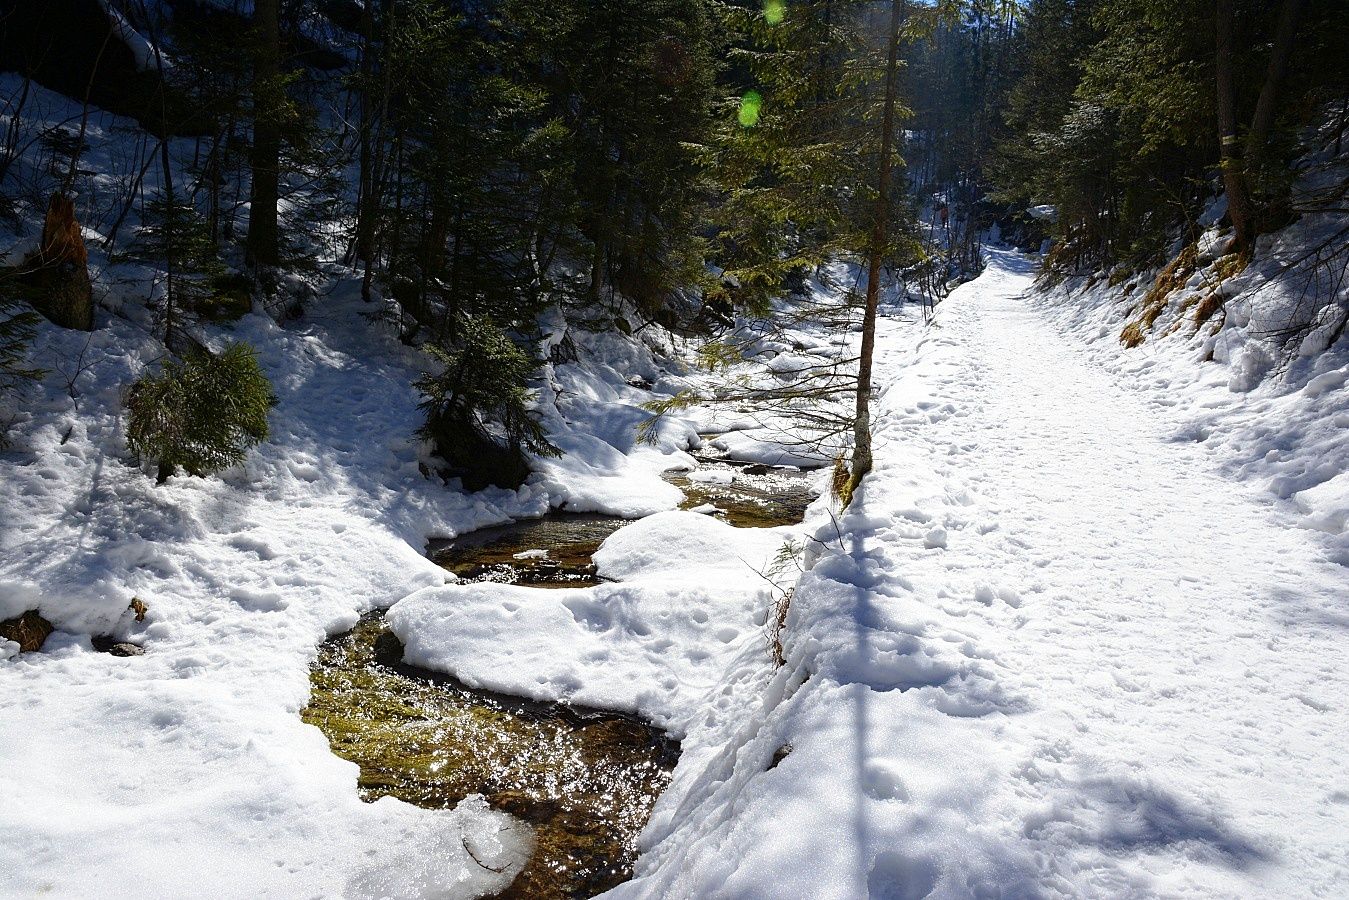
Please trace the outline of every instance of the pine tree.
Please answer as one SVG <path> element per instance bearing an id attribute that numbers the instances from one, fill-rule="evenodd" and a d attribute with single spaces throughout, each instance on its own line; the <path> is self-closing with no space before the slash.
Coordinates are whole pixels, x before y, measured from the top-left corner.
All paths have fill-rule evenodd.
<path id="1" fill-rule="evenodd" d="M 791 275 L 814 269 L 839 252 L 859 248 L 864 230 L 854 218 L 856 198 L 866 192 L 863 160 L 866 133 L 861 127 L 858 62 L 866 56 L 859 4 L 833 0 L 765 7 L 722 6 L 722 20 L 729 34 L 745 36 L 730 48 L 734 93 L 722 101 L 718 135 L 707 163 L 722 193 L 713 217 L 719 229 L 713 258 L 723 268 L 725 288 L 712 296 L 761 313 L 766 312 L 768 301 L 783 291 Z"/>
<path id="2" fill-rule="evenodd" d="M 697 147 L 706 141 L 715 64 L 712 54 L 712 18 L 705 0 L 573 0 L 543 5 L 522 0 L 507 3 L 507 19 L 516 29 L 527 70 L 521 75 L 540 89 L 545 100 L 541 115 L 564 129 L 573 182 L 567 189 L 572 201 L 550 206 L 570 219 L 564 223 L 578 235 L 591 298 L 606 299 L 615 291 L 634 301 L 649 314 L 656 312 L 676 289 L 685 286 L 701 260 L 697 226 L 703 188 L 699 181 Z"/>
<path id="3" fill-rule="evenodd" d="M 205 476 L 243 461 L 248 449 L 266 439 L 268 432 L 267 414 L 275 401 L 271 385 L 259 366 L 255 351 L 245 343 L 234 343 L 218 354 L 196 353 L 181 362 L 166 359 L 159 375 L 144 374 L 129 390 L 126 402 L 128 413 L 127 444 L 138 456 L 158 462 L 158 483 L 163 483 L 181 467 L 194 476 Z"/>
<path id="4" fill-rule="evenodd" d="M 422 406 L 427 418 L 420 435 L 433 443 L 438 454 L 452 465 L 470 490 L 480 490 L 490 484 L 513 489 L 523 483 L 530 470 L 526 453 L 542 456 L 560 456 L 528 408 L 530 396 L 525 384 L 538 366 L 499 328 L 482 318 L 466 318 L 458 324 L 459 341 L 451 350 L 431 343 L 425 348 L 442 367 L 438 373 L 425 373 L 416 386 L 426 396 Z"/>
<path id="5" fill-rule="evenodd" d="M 868 254 L 868 276 L 857 384 L 853 450 L 849 478 L 842 498 L 847 504 L 862 480 L 873 468 L 870 407 L 871 381 L 882 262 L 887 248 L 887 229 L 891 212 L 891 166 L 897 108 L 898 55 L 901 28 L 907 9 L 906 0 L 892 0 L 887 46 L 888 61 L 885 72 L 885 90 L 879 146 L 876 205 Z"/>

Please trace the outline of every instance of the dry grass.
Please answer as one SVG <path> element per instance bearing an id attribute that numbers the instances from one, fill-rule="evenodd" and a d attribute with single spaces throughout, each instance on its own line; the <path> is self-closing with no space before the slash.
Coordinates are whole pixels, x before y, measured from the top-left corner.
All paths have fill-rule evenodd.
<path id="1" fill-rule="evenodd" d="M 1247 250 L 1239 253 L 1230 254 L 1219 259 L 1215 265 L 1215 269 L 1220 279 L 1224 281 L 1239 275 L 1247 268 L 1251 261 L 1251 251 Z"/>
<path id="2" fill-rule="evenodd" d="M 852 497 L 849 489 L 850 474 L 844 458 L 841 454 L 835 459 L 831 479 L 831 495 L 841 501 L 845 508 Z"/>
<path id="3" fill-rule="evenodd" d="M 1196 267 L 1197 245 L 1191 242 L 1169 263 L 1163 268 L 1141 302 L 1139 314 L 1121 331 L 1120 340 L 1126 347 L 1133 348 L 1142 344 L 1158 319 L 1165 310 L 1171 294 L 1185 286 Z"/>
<path id="4" fill-rule="evenodd" d="M 1225 299 L 1221 290 L 1222 283 L 1241 274 L 1249 266 L 1252 257 L 1250 250 L 1229 254 L 1218 259 L 1213 266 L 1218 279 L 1218 287 L 1209 291 L 1195 306 L 1193 318 L 1194 329 L 1192 333 L 1197 334 L 1202 327 L 1212 319 L 1215 314 L 1224 309 Z"/>
<path id="5" fill-rule="evenodd" d="M 1196 307 L 1194 315 L 1195 333 L 1199 331 L 1217 312 L 1223 308 L 1224 300 L 1220 293 L 1214 292 L 1205 296 Z"/>
<path id="6" fill-rule="evenodd" d="M 776 602 L 774 618 L 770 634 L 770 646 L 775 667 L 779 668 L 785 665 L 786 660 L 783 636 L 786 626 L 786 622 L 795 588 L 788 588 Z"/>

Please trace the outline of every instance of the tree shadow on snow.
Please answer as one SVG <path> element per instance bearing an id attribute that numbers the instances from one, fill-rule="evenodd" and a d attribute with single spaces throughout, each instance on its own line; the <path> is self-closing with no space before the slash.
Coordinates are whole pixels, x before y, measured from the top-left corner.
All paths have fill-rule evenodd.
<path id="1" fill-rule="evenodd" d="M 1222 820 L 1218 813 L 1195 805 L 1153 784 L 1129 778 L 1094 777 L 1085 779 L 1072 786 L 1078 796 L 1081 812 L 1074 817 L 1081 828 L 1081 843 L 1095 845 L 1113 855 L 1180 850 L 1209 862 L 1243 870 L 1272 861 L 1273 855 L 1269 850 Z"/>

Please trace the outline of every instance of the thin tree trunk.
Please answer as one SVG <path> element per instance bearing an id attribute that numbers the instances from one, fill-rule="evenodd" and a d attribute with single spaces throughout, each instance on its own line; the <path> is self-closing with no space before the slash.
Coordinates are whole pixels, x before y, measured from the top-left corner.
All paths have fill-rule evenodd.
<path id="1" fill-rule="evenodd" d="M 360 261 L 369 270 L 374 253 L 374 230 L 376 211 L 376 201 L 374 184 L 373 141 L 374 116 L 373 63 L 375 21 L 372 1 L 364 5 L 362 20 L 363 39 L 360 67 L 361 76 L 359 94 L 360 111 L 359 130 L 359 189 L 357 209 L 355 260 Z M 369 280 L 362 278 L 363 300 L 370 301 Z"/>
<path id="2" fill-rule="evenodd" d="M 84 146 L 87 129 L 92 88 L 104 55 L 113 33 L 112 23 L 109 19 L 108 29 L 95 60 L 84 93 L 80 127 L 76 143 L 71 155 L 68 170 L 60 191 L 64 195 L 71 194 L 78 171 L 78 163 Z"/>
<path id="3" fill-rule="evenodd" d="M 2 185 L 11 166 L 17 155 L 18 139 L 23 132 L 22 121 L 22 114 L 29 95 L 32 82 L 30 77 L 25 75 L 19 97 L 13 113 L 9 116 L 9 126 L 6 133 L 3 150 L 0 150 L 0 185 Z"/>
<path id="4" fill-rule="evenodd" d="M 1234 236 L 1228 247 L 1229 252 L 1245 252 L 1253 242 L 1252 204 L 1237 132 L 1233 59 L 1236 53 L 1234 0 L 1216 0 L 1216 80 L 1217 108 L 1220 144 L 1220 162 L 1228 204 L 1228 215 L 1234 227 Z"/>
<path id="5" fill-rule="evenodd" d="M 878 179 L 878 193 L 871 242 L 861 350 L 859 362 L 854 427 L 854 446 L 850 476 L 846 491 L 849 499 L 863 477 L 871 471 L 873 464 L 871 437 L 870 400 L 877 314 L 882 263 L 887 241 L 887 229 L 890 212 L 890 175 L 897 87 L 898 44 L 901 25 L 906 11 L 905 0 L 892 0 L 884 106 Z"/>
<path id="6" fill-rule="evenodd" d="M 279 118 L 283 99 L 280 78 L 279 23 L 278 0 L 254 0 L 254 67 L 252 92 L 254 120 L 254 135 L 251 158 L 252 186 L 246 254 L 249 263 L 255 266 L 276 266 L 279 262 L 278 200 L 279 196 L 279 164 L 281 137 Z"/>
<path id="7" fill-rule="evenodd" d="M 1275 119 L 1278 91 L 1286 75 L 1305 0 L 1284 0 L 1268 65 L 1266 75 L 1257 103 L 1251 128 L 1247 135 L 1246 154 L 1249 160 L 1258 161 L 1263 154 Z"/>
<path id="8" fill-rule="evenodd" d="M 115 244 L 118 233 L 135 204 L 138 197 L 143 194 L 143 185 L 144 179 L 149 169 L 154 163 L 158 150 L 157 146 L 147 154 L 143 163 L 130 185 L 126 201 L 103 242 L 104 250 L 111 250 Z M 159 137 L 158 141 L 162 143 L 163 139 Z"/>
<path id="9" fill-rule="evenodd" d="M 175 200 L 169 141 L 172 130 L 167 114 L 167 86 L 163 56 L 157 30 L 152 28 L 149 34 L 160 84 L 159 93 L 161 122 L 165 136 L 159 145 L 165 203 L 164 210 L 165 252 L 165 327 L 164 340 L 166 348 L 173 349 L 175 300 L 174 296 L 177 212 Z"/>
<path id="10" fill-rule="evenodd" d="M 177 238 L 174 233 L 177 216 L 173 185 L 169 144 L 167 140 L 160 142 L 160 156 L 164 182 L 165 198 L 165 264 L 166 279 L 165 284 L 165 344 L 172 349 L 175 312 L 174 282 L 175 278 L 175 242 Z"/>

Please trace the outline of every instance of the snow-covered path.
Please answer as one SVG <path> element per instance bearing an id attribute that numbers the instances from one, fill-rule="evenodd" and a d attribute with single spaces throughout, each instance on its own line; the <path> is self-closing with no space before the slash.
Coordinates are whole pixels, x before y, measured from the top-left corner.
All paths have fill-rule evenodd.
<path id="1" fill-rule="evenodd" d="M 1332 562 L 1329 536 L 1299 527 L 1296 509 L 1256 486 L 1221 475 L 1229 442 L 1197 443 L 1192 417 L 1209 399 L 1182 385 L 1167 398 L 1155 372 L 1146 384 L 1113 374 L 1039 305 L 1028 260 L 994 251 L 985 275 L 953 292 L 916 344 L 912 310 L 882 320 L 878 329 L 876 467 L 844 514 L 817 504 L 784 636 L 787 661 L 761 699 L 730 695 L 698 741 L 719 749 L 682 764 L 656 811 L 639 879 L 614 893 L 623 897 L 811 898 L 825 900 L 996 897 L 1346 897 L 1349 887 L 1349 569 Z M 1246 395 L 1219 398 L 1240 413 Z"/>
<path id="2" fill-rule="evenodd" d="M 917 449 L 942 483 L 943 506 L 918 505 L 950 530 L 945 550 L 883 529 L 873 538 L 889 569 L 967 624 L 981 656 L 995 660 L 1000 722 L 988 736 L 997 752 L 967 761 L 983 770 L 1002 823 L 983 822 L 1031 845 L 1041 885 L 1091 893 L 1141 891 L 1344 896 L 1349 888 L 1349 571 L 1326 560 L 1317 539 L 1257 489 L 1221 478 L 1202 446 L 1173 436 L 1179 431 L 1131 387 L 1120 384 L 1047 323 L 1029 296 L 1030 268 L 1014 256 L 994 256 L 989 272 L 950 299 L 931 342 L 960 350 L 918 363 L 926 397 L 902 406 L 912 359 L 907 340 L 879 340 L 881 383 L 894 382 L 877 455 L 912 464 Z M 872 513 L 896 485 L 896 470 L 883 465 L 865 505 Z"/>

